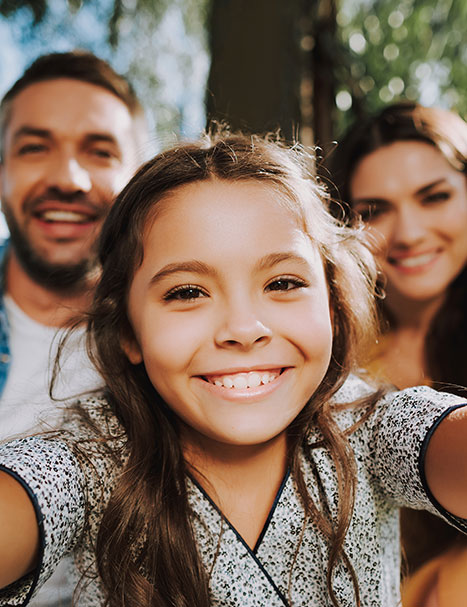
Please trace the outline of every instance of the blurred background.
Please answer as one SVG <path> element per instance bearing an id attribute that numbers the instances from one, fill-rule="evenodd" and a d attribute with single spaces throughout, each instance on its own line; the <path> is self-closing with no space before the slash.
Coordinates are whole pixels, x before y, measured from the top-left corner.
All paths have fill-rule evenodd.
<path id="1" fill-rule="evenodd" d="M 4 93 L 35 57 L 46 52 L 85 48 L 103 57 L 132 81 L 146 108 L 152 129 L 155 149 L 159 149 L 176 137 L 194 137 L 203 129 L 208 118 L 225 119 L 236 127 L 262 132 L 280 127 L 287 138 L 321 146 L 324 160 L 347 126 L 357 118 L 397 99 L 409 99 L 456 110 L 465 118 L 467 113 L 467 2 L 463 0 L 0 0 L 0 96 Z"/>

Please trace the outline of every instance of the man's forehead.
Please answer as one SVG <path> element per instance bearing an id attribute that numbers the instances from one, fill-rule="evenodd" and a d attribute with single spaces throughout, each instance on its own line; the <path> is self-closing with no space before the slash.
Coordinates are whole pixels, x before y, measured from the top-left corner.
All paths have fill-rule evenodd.
<path id="1" fill-rule="evenodd" d="M 59 78 L 34 83 L 26 87 L 12 100 L 5 135 L 10 137 L 26 126 L 46 130 L 52 133 L 76 136 L 83 136 L 88 133 L 108 133 L 123 144 L 128 137 L 134 138 L 134 127 L 132 115 L 124 102 L 111 92 L 100 86 L 69 78 Z"/>

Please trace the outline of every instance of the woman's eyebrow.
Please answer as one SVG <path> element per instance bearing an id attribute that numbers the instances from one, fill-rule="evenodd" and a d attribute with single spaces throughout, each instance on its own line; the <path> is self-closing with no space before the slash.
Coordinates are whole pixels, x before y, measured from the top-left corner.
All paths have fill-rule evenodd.
<path id="1" fill-rule="evenodd" d="M 184 272 L 188 272 L 213 276 L 217 275 L 216 269 L 206 263 L 196 260 L 191 260 L 187 261 L 170 263 L 166 265 L 151 278 L 150 283 L 155 284 L 168 276 L 178 273 Z"/>
<path id="2" fill-rule="evenodd" d="M 447 180 L 445 178 L 441 178 L 424 186 L 417 190 L 416 193 L 417 196 L 423 195 L 436 186 L 441 184 Z"/>

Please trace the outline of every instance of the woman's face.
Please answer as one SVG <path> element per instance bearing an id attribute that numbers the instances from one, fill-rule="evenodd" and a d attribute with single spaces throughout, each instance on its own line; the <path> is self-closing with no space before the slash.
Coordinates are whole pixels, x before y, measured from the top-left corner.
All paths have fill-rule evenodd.
<path id="1" fill-rule="evenodd" d="M 442 299 L 447 288 L 464 267 L 467 259 L 467 187 L 466 176 L 453 168 L 435 146 L 419 141 L 399 141 L 378 149 L 362 159 L 354 172 L 350 186 L 352 206 L 361 216 L 368 227 L 369 234 L 387 281 L 388 304 L 393 297 L 397 302 L 410 301 L 426 302 Z"/>

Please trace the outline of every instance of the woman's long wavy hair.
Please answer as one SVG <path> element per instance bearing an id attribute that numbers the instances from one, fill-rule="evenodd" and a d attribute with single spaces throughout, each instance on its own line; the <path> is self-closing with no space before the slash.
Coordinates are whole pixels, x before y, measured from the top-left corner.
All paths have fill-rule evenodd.
<path id="1" fill-rule="evenodd" d="M 352 573 L 357 597 L 358 587 L 352 567 L 343 550 L 343 544 L 352 514 L 356 482 L 354 457 L 347 436 L 335 423 L 330 399 L 358 363 L 361 351 L 375 336 L 374 294 L 376 275 L 373 259 L 358 230 L 342 226 L 327 213 L 326 192 L 312 175 L 312 157 L 296 146 L 289 149 L 272 139 L 221 133 L 205 137 L 201 142 L 181 144 L 160 154 L 143 166 L 118 197 L 104 225 L 99 248 L 102 276 L 96 291 L 87 326 L 89 351 L 107 384 L 110 402 L 126 433 L 129 456 L 103 517 L 96 548 L 98 568 L 111 607 L 206 607 L 210 606 L 209 575 L 201 563 L 191 523 L 193 514 L 188 505 L 186 479 L 187 466 L 179 443 L 177 418 L 152 386 L 143 364 L 130 365 L 121 343 L 133 336 L 127 313 L 127 297 L 134 274 L 143 259 L 143 236 L 148 223 L 157 219 L 158 203 L 170 204 L 169 194 L 180 186 L 198 181 L 219 180 L 225 181 L 254 180 L 273 188 L 320 250 L 326 273 L 333 316 L 334 336 L 331 362 L 321 385 L 289 428 L 289 463 L 303 503 L 307 519 L 313 518 L 330 542 L 328 589 L 334 605 L 339 605 L 330 581 L 336 564 L 342 557 Z M 336 517 L 331 519 L 330 510 L 313 502 L 307 490 L 300 465 L 299 454 L 311 426 L 318 426 L 337 470 L 339 497 Z M 370 408 L 376 395 L 360 402 Z M 137 538 L 146 538 L 141 545 Z"/>
<path id="2" fill-rule="evenodd" d="M 369 154 L 392 143 L 402 141 L 421 141 L 434 146 L 453 168 L 467 175 L 467 123 L 455 113 L 438 108 L 429 108 L 413 103 L 397 103 L 387 107 L 377 114 L 351 128 L 333 154 L 331 172 L 333 185 L 331 209 L 336 217 L 347 216 L 351 223 L 358 219 L 352 212 L 351 181 L 358 164 Z M 467 384 L 467 357 L 465 353 L 465 342 L 467 338 L 467 265 L 450 285 L 445 302 L 433 320 L 425 344 L 425 350 L 428 372 L 437 388 L 464 395 Z M 391 330 L 395 322 L 389 313 L 382 298 L 380 304 L 384 330 Z"/>

